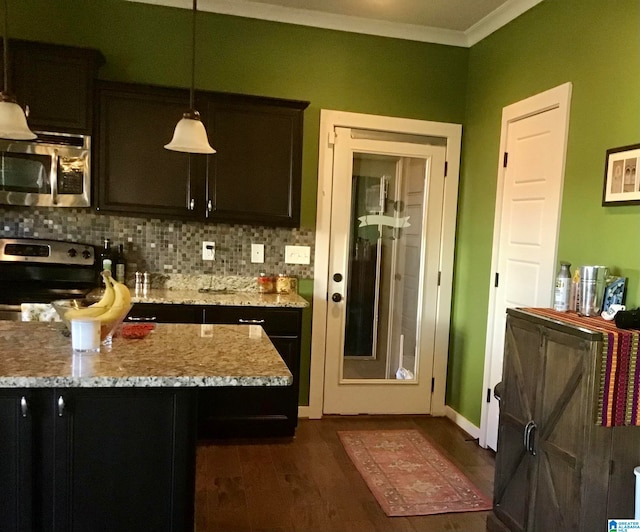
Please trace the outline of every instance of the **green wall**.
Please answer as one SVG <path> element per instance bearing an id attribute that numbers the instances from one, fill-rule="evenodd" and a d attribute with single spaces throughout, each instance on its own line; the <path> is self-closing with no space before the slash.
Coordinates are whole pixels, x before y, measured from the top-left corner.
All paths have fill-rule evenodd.
<path id="1" fill-rule="evenodd" d="M 606 149 L 640 142 L 640 8 L 637 0 L 547 0 L 471 48 L 465 120 L 457 239 L 454 296 L 447 402 L 452 408 L 477 425 L 480 421 L 487 309 L 489 293 L 492 238 L 502 108 L 540 92 L 567 82 L 573 84 L 558 256 L 576 266 L 584 264 L 606 264 L 629 278 L 627 305 L 640 305 L 640 206 L 602 207 L 601 202 Z"/>

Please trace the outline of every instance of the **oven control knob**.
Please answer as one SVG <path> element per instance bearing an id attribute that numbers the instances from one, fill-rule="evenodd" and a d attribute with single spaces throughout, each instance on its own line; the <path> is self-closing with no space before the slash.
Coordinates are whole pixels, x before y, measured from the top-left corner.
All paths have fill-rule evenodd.
<path id="1" fill-rule="evenodd" d="M 85 259 L 87 259 L 91 258 L 91 252 L 88 250 L 84 250 L 82 253 L 82 257 Z"/>
<path id="2" fill-rule="evenodd" d="M 77 252 L 75 248 L 70 248 L 67 253 L 70 257 L 75 257 L 77 254 Z"/>

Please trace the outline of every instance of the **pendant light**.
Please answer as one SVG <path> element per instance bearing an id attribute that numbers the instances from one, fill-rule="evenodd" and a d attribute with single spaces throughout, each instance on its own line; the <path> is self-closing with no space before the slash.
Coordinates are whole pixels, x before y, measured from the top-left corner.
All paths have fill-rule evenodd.
<path id="1" fill-rule="evenodd" d="M 8 15 L 7 0 L 4 0 L 4 21 L 3 44 L 3 58 L 4 80 L 3 89 L 0 93 L 0 138 L 15 140 L 30 140 L 34 139 L 38 136 L 29 129 L 24 111 L 17 103 L 16 99 L 9 93 L 8 74 Z"/>
<path id="2" fill-rule="evenodd" d="M 209 144 L 206 130 L 200 118 L 200 114 L 194 108 L 195 65 L 196 27 L 197 0 L 193 0 L 192 19 L 192 45 L 191 68 L 190 104 L 190 109 L 184 113 L 182 118 L 177 124 L 175 128 L 172 140 L 164 146 L 166 149 L 183 152 L 208 154 L 216 152 Z"/>

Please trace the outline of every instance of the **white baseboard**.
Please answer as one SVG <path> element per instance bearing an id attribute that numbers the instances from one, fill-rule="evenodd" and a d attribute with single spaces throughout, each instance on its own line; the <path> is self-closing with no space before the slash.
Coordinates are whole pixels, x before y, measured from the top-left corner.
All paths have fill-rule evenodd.
<path id="1" fill-rule="evenodd" d="M 479 439 L 480 433 L 480 428 L 476 426 L 457 412 L 450 407 L 445 405 L 445 416 L 450 419 L 463 430 L 475 439 Z"/>
<path id="2" fill-rule="evenodd" d="M 469 434 L 473 439 L 478 439 L 480 435 L 480 428 L 476 426 L 454 410 L 450 406 L 445 406 L 445 416 L 450 419 L 463 430 Z M 298 406 L 298 418 L 310 418 L 310 406 Z"/>

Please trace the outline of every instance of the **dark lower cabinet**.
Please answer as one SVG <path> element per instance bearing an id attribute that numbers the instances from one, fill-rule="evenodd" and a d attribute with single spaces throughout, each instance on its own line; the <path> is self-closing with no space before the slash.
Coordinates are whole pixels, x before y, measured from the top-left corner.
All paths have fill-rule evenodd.
<path id="1" fill-rule="evenodd" d="M 498 445 L 495 464 L 494 509 L 487 521 L 487 529 L 496 532 L 537 532 L 558 530 L 576 532 L 589 532 L 607 529 L 607 519 L 631 519 L 634 515 L 634 467 L 640 464 L 640 427 L 626 426 L 608 428 L 595 425 L 601 367 L 602 335 L 510 308 L 507 319 L 502 387 L 500 394 L 500 411 Z"/>
<path id="2" fill-rule="evenodd" d="M 135 531 L 145 530 L 172 531 L 193 531 L 193 500 L 195 473 L 195 396 L 192 390 L 136 388 L 75 388 L 73 389 L 0 389 L 0 423 L 2 430 L 0 441 L 0 493 L 0 531 L 98 531 L 102 530 Z"/>
<path id="3" fill-rule="evenodd" d="M 144 319 L 156 322 L 257 325 L 262 327 L 293 375 L 293 385 L 287 386 L 198 388 L 198 439 L 210 439 L 240 437 L 294 437 L 298 416 L 302 309 L 298 308 L 234 306 L 135 303 L 128 319 Z"/>

